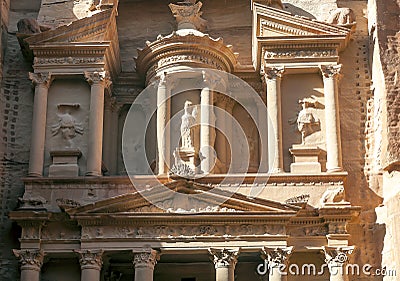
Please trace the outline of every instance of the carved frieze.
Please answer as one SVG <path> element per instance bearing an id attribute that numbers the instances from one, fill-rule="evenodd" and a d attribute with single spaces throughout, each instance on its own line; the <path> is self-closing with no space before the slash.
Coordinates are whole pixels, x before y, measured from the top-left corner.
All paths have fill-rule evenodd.
<path id="1" fill-rule="evenodd" d="M 338 56 L 338 54 L 336 50 L 331 49 L 331 50 L 327 49 L 325 50 L 266 50 L 264 53 L 264 58 L 267 59 L 283 59 L 300 58 L 311 57 L 309 58 L 326 57 L 333 57 Z"/>
<path id="2" fill-rule="evenodd" d="M 201 237 L 229 237 L 252 236 L 260 236 L 285 235 L 286 231 L 285 226 L 280 224 L 248 224 L 232 225 L 228 224 L 222 225 L 214 225 L 208 224 L 194 225 L 190 224 L 184 225 L 168 225 L 139 225 L 133 226 L 129 225 L 123 226 L 88 226 L 82 228 L 82 239 L 115 238 L 152 238 L 150 239 L 171 238 L 178 237 L 186 239 L 195 239 Z"/>
<path id="3" fill-rule="evenodd" d="M 34 64 L 37 65 L 66 65 L 70 64 L 74 65 L 85 64 L 91 64 L 104 63 L 104 57 L 35 57 L 34 60 Z"/>

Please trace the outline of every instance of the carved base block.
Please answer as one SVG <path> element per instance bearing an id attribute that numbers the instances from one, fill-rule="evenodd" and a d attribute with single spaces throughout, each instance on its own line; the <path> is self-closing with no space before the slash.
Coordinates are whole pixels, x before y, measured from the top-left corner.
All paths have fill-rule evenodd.
<path id="1" fill-rule="evenodd" d="M 293 156 L 294 163 L 290 164 L 290 169 L 291 173 L 302 174 L 308 174 L 321 173 L 321 165 L 319 162 L 319 157 L 321 150 L 317 147 L 308 146 L 300 145 L 293 145 L 289 151 Z"/>
<path id="2" fill-rule="evenodd" d="M 50 154 L 52 158 L 52 164 L 49 168 L 49 177 L 76 177 L 79 175 L 79 171 L 78 160 L 81 155 L 81 151 L 78 149 L 74 149 L 70 150 L 51 151 Z"/>

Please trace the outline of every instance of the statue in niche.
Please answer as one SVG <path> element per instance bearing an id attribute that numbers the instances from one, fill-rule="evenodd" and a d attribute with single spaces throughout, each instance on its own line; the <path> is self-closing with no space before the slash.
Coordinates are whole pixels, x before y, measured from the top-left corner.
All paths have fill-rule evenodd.
<path id="1" fill-rule="evenodd" d="M 52 126 L 52 135 L 55 136 L 61 134 L 62 138 L 67 142 L 67 147 L 69 148 L 73 145 L 72 141 L 78 134 L 82 135 L 84 130 L 82 124 L 78 122 L 72 115 L 72 112 L 78 109 L 81 106 L 78 104 L 57 104 L 58 110 L 58 115 L 59 119 L 58 123 Z"/>
<path id="2" fill-rule="evenodd" d="M 182 117 L 181 128 L 180 127 L 181 135 L 181 149 L 193 149 L 194 147 L 194 136 L 195 138 L 194 126 L 196 125 L 197 115 L 197 107 L 193 106 L 191 101 L 185 101 L 184 108 L 184 113 Z"/>
<path id="3" fill-rule="evenodd" d="M 299 100 L 299 104 L 303 107 L 298 114 L 297 119 L 293 122 L 293 120 L 289 120 L 290 123 L 296 123 L 297 125 L 297 130 L 301 133 L 302 143 L 303 145 L 306 144 L 306 137 L 312 134 L 320 129 L 320 121 L 318 117 L 314 114 L 312 108 L 316 108 L 318 101 L 312 98 L 303 98 L 305 99 Z"/>

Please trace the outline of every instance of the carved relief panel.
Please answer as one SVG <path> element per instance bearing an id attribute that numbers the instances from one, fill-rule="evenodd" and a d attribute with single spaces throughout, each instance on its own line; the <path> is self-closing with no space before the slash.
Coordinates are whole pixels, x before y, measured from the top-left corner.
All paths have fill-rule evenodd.
<path id="1" fill-rule="evenodd" d="M 61 152 L 80 151 L 82 155 L 79 159 L 78 163 L 80 175 L 84 174 L 86 170 L 87 136 L 89 123 L 90 87 L 88 83 L 78 77 L 75 79 L 58 79 L 54 80 L 49 90 L 48 99 L 46 130 L 45 153 L 44 174 L 46 177 L 49 173 L 49 167 L 52 163 L 52 155 L 54 151 Z"/>

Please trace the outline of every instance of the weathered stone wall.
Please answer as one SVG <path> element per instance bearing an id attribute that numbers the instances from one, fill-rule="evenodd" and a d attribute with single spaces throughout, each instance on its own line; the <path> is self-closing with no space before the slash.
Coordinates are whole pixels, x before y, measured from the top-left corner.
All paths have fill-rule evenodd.
<path id="1" fill-rule="evenodd" d="M 33 92 L 27 73 L 31 70 L 31 66 L 26 62 L 21 53 L 20 48 L 15 33 L 17 31 L 16 24 L 19 19 L 28 17 L 32 17 L 36 18 L 40 5 L 40 0 L 20 0 L 11 2 L 8 25 L 4 25 L 3 29 L 4 43 L 3 47 L 4 57 L 3 78 L 1 83 L 0 100 L 0 124 L 1 128 L 0 135 L 0 147 L 4 148 L 0 156 L 0 201 L 1 205 L 0 210 L 0 280 L 16 280 L 19 271 L 17 261 L 13 255 L 11 249 L 18 247 L 18 230 L 11 222 L 8 218 L 8 212 L 16 208 L 18 199 L 23 193 L 23 185 L 21 180 L 27 173 L 29 154 L 31 127 Z M 7 1 L 2 1 L 2 6 L 6 5 Z M 2 16 L 3 19 L 7 16 Z"/>
<path id="2" fill-rule="evenodd" d="M 382 265 L 389 269 L 396 269 L 398 277 L 400 273 L 400 258 L 398 254 L 398 249 L 400 245 L 399 235 L 400 175 L 400 92 L 399 94 L 400 84 L 398 76 L 400 69 L 400 23 L 399 19 L 400 9 L 400 0 L 377 1 L 369 0 L 369 27 L 371 42 L 372 77 L 374 94 L 373 113 L 373 127 L 370 140 L 375 159 L 372 163 L 374 183 L 378 186 L 384 200 L 382 205 L 377 210 L 377 223 L 381 224 L 385 229 L 382 254 Z M 399 280 L 394 276 L 386 276 L 383 280 Z"/>

